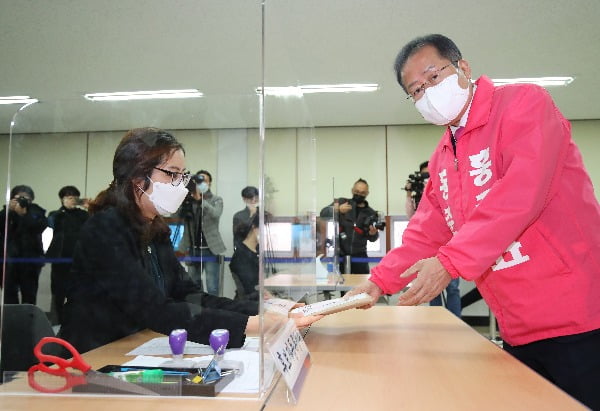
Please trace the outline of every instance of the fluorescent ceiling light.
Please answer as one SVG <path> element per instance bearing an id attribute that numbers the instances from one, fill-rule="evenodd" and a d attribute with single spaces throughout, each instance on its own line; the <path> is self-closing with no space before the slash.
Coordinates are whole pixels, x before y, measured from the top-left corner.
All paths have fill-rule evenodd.
<path id="1" fill-rule="evenodd" d="M 540 77 L 536 78 L 524 78 L 502 79 L 492 79 L 493 83 L 498 86 L 508 84 L 535 84 L 543 87 L 552 86 L 565 86 L 571 83 L 575 79 L 572 77 Z"/>
<path id="2" fill-rule="evenodd" d="M 120 101 L 135 100 L 158 99 L 171 99 L 194 98 L 198 98 L 204 95 L 196 89 L 184 89 L 182 90 L 168 90 L 146 91 L 123 92 L 101 93 L 89 93 L 84 95 L 85 98 L 92 101 Z"/>
<path id="3" fill-rule="evenodd" d="M 378 84 L 335 84 L 331 85 L 306 85 L 282 87 L 265 87 L 265 95 L 276 96 L 302 96 L 303 94 L 322 93 L 339 93 L 362 92 L 370 92 L 378 90 Z M 260 95 L 262 88 L 260 87 L 256 89 L 256 93 Z"/>
<path id="4" fill-rule="evenodd" d="M 0 97 L 0 104 L 27 104 L 36 103 L 39 101 L 38 100 L 29 96 L 10 96 L 6 97 Z"/>

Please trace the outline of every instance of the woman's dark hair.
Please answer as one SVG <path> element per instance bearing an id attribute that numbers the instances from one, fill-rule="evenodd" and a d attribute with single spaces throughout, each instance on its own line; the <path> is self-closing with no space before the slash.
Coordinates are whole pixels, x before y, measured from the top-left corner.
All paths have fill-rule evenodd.
<path id="1" fill-rule="evenodd" d="M 402 81 L 402 71 L 409 57 L 410 57 L 422 48 L 426 46 L 434 46 L 440 56 L 450 61 L 453 65 L 457 66 L 458 61 L 462 59 L 462 54 L 454 42 L 450 39 L 440 34 L 430 34 L 425 36 L 415 38 L 404 46 L 400 51 L 395 59 L 394 68 L 398 82 L 405 92 L 409 93 L 405 88 Z"/>
<path id="2" fill-rule="evenodd" d="M 142 242 L 142 246 L 157 235 L 168 238 L 169 232 L 168 226 L 160 216 L 156 217 L 148 230 L 148 224 L 142 215 L 135 198 L 141 194 L 134 180 L 143 181 L 140 185 L 145 192 L 151 183 L 148 177 L 152 174 L 154 167 L 158 166 L 169 158 L 175 151 L 180 150 L 184 151 L 183 146 L 167 131 L 160 129 L 147 127 L 134 129 L 127 132 L 116 149 L 113 161 L 113 179 L 108 188 L 101 192 L 90 204 L 89 211 L 93 214 L 109 207 L 114 207 L 131 222 L 134 231 L 138 233 Z"/>
<path id="3" fill-rule="evenodd" d="M 259 227 L 259 214 L 257 211 L 250 219 L 243 223 L 239 224 L 235 227 L 235 236 L 241 238 L 245 239 L 251 231 L 253 229 Z"/>
<path id="4" fill-rule="evenodd" d="M 74 196 L 79 197 L 80 195 L 80 191 L 74 186 L 65 186 L 60 189 L 58 193 L 58 196 L 61 200 L 63 197 L 70 196 Z"/>

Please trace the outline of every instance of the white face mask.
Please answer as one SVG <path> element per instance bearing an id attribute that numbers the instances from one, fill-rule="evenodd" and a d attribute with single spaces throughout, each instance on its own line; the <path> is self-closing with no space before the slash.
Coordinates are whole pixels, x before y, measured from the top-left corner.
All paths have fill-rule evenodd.
<path id="1" fill-rule="evenodd" d="M 426 88 L 423 95 L 415 104 L 416 109 L 420 112 L 424 119 L 433 124 L 440 125 L 446 125 L 456 119 L 464 107 L 469 97 L 469 87 L 462 89 L 458 83 L 458 74 L 453 74 L 448 77 L 438 84 L 434 86 Z"/>
<path id="2" fill-rule="evenodd" d="M 209 187 L 209 185 L 205 182 L 203 182 L 197 185 L 197 187 L 198 191 L 202 193 L 206 193 L 208 191 Z"/>
<path id="3" fill-rule="evenodd" d="M 170 183 L 155 182 L 150 179 L 153 184 L 153 190 L 151 194 L 144 192 L 152 203 L 159 214 L 163 216 L 167 216 L 176 212 L 184 200 L 189 190 L 182 184 L 174 186 Z"/>

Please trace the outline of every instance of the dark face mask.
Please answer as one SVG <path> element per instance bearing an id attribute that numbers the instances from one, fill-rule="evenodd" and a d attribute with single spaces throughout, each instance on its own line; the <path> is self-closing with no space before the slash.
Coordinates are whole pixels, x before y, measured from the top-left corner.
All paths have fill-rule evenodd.
<path id="1" fill-rule="evenodd" d="M 355 203 L 359 204 L 364 202 L 366 198 L 365 196 L 357 195 L 359 194 L 354 194 L 352 198 L 352 199 Z"/>

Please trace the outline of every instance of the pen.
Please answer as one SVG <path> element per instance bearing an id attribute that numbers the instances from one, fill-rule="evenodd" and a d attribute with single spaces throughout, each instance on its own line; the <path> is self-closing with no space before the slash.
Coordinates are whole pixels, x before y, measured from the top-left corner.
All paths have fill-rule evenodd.
<path id="1" fill-rule="evenodd" d="M 169 370 L 161 369 L 155 369 L 157 370 L 161 370 L 164 376 L 165 375 L 187 375 L 191 373 L 192 373 L 192 371 L 188 372 L 182 371 Z M 129 367 L 121 367 L 118 372 L 135 372 L 154 371 L 152 370 L 139 368 Z"/>

